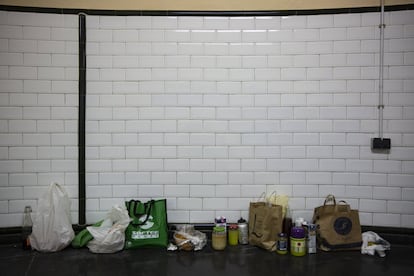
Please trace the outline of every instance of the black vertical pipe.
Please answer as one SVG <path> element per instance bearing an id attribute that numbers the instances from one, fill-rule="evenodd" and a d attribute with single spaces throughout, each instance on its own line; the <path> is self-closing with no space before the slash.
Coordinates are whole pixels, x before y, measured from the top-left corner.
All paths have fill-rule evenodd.
<path id="1" fill-rule="evenodd" d="M 78 128 L 78 178 L 79 208 L 78 212 L 79 216 L 79 224 L 83 226 L 86 222 L 85 216 L 86 210 L 86 194 L 85 181 L 86 177 L 85 166 L 85 131 L 86 109 L 86 18 L 84 14 L 79 14 L 79 54 L 78 52 L 79 60 L 79 89 Z"/>

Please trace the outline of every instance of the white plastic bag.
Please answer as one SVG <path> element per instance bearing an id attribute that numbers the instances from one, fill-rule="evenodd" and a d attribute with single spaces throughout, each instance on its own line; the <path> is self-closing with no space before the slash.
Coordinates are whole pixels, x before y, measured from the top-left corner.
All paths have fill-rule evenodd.
<path id="1" fill-rule="evenodd" d="M 386 256 L 385 251 L 390 250 L 390 243 L 382 238 L 376 233 L 371 231 L 367 231 L 367 232 L 362 233 L 362 238 L 363 242 L 361 248 L 361 253 L 373 256 L 376 252 L 380 257 L 384 257 Z"/>
<path id="2" fill-rule="evenodd" d="M 112 209 L 107 215 L 101 226 L 97 227 L 91 226 L 87 227 L 87 229 L 93 237 L 94 239 L 90 241 L 87 245 L 91 252 L 98 253 L 113 253 L 121 250 L 124 248 L 125 238 L 125 230 L 129 224 L 130 218 L 126 209 L 115 204 Z"/>
<path id="3" fill-rule="evenodd" d="M 30 236 L 30 242 L 33 249 L 44 252 L 53 252 L 62 250 L 70 244 L 75 235 L 72 227 L 70 209 L 71 203 L 67 194 L 64 188 L 58 184 L 53 182 L 50 185 L 47 192 L 39 199 L 35 219 L 33 225 L 32 233 Z"/>

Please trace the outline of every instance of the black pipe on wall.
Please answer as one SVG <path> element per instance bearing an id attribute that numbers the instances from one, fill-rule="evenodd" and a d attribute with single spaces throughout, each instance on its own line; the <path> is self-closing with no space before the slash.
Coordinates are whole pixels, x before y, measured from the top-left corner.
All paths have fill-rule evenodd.
<path id="1" fill-rule="evenodd" d="M 86 109 L 86 18 L 85 14 L 79 14 L 79 54 L 78 52 L 79 60 L 79 77 L 78 88 L 79 96 L 78 119 L 78 191 L 79 205 L 78 216 L 79 224 L 82 225 L 86 223 L 85 215 L 86 213 L 86 194 L 85 181 L 86 177 L 85 168 L 85 131 Z"/>

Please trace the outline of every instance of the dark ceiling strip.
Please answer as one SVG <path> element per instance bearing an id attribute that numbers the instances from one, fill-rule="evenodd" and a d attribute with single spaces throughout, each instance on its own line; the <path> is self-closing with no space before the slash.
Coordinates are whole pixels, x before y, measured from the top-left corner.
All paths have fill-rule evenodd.
<path id="1" fill-rule="evenodd" d="M 379 12 L 381 7 L 340 8 L 336 9 L 321 9 L 299 10 L 284 10 L 276 11 L 272 10 L 268 11 L 179 11 L 157 10 L 105 10 L 73 9 L 49 8 L 0 5 L 0 10 L 24 12 L 46 13 L 65 14 L 75 14 L 84 13 L 90 15 L 126 16 L 235 16 L 278 16 L 301 15 L 335 14 L 354 13 Z M 414 4 L 406 4 L 402 5 L 385 6 L 385 11 L 414 10 Z"/>
<path id="2" fill-rule="evenodd" d="M 85 224 L 86 220 L 85 216 L 86 212 L 86 188 L 85 181 L 86 177 L 85 160 L 85 132 L 86 110 L 86 16 L 80 13 L 79 18 L 79 82 L 78 86 L 79 92 L 78 123 L 78 179 L 79 215 L 79 224 L 81 225 Z"/>

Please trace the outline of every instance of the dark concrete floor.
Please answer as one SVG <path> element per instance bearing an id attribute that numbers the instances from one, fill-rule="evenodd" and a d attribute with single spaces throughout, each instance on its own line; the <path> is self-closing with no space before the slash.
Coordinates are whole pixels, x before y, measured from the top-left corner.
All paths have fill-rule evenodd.
<path id="1" fill-rule="evenodd" d="M 164 249 L 157 248 L 122 251 L 114 254 L 91 254 L 88 249 L 78 249 L 68 248 L 60 252 L 52 253 L 41 253 L 33 251 L 25 251 L 16 245 L 1 245 L 0 250 L 0 275 L 156 275 L 242 275 L 299 275 L 303 276 L 318 275 L 338 276 L 343 275 L 351 276 L 362 275 L 402 275 L 411 275 L 414 271 L 414 246 L 393 245 L 385 258 L 363 255 L 359 251 L 330 253 L 322 252 L 302 257 L 296 257 L 288 255 L 280 255 L 250 246 L 228 246 L 225 251 L 213 251 L 208 244 L 201 252 L 168 252 Z"/>

